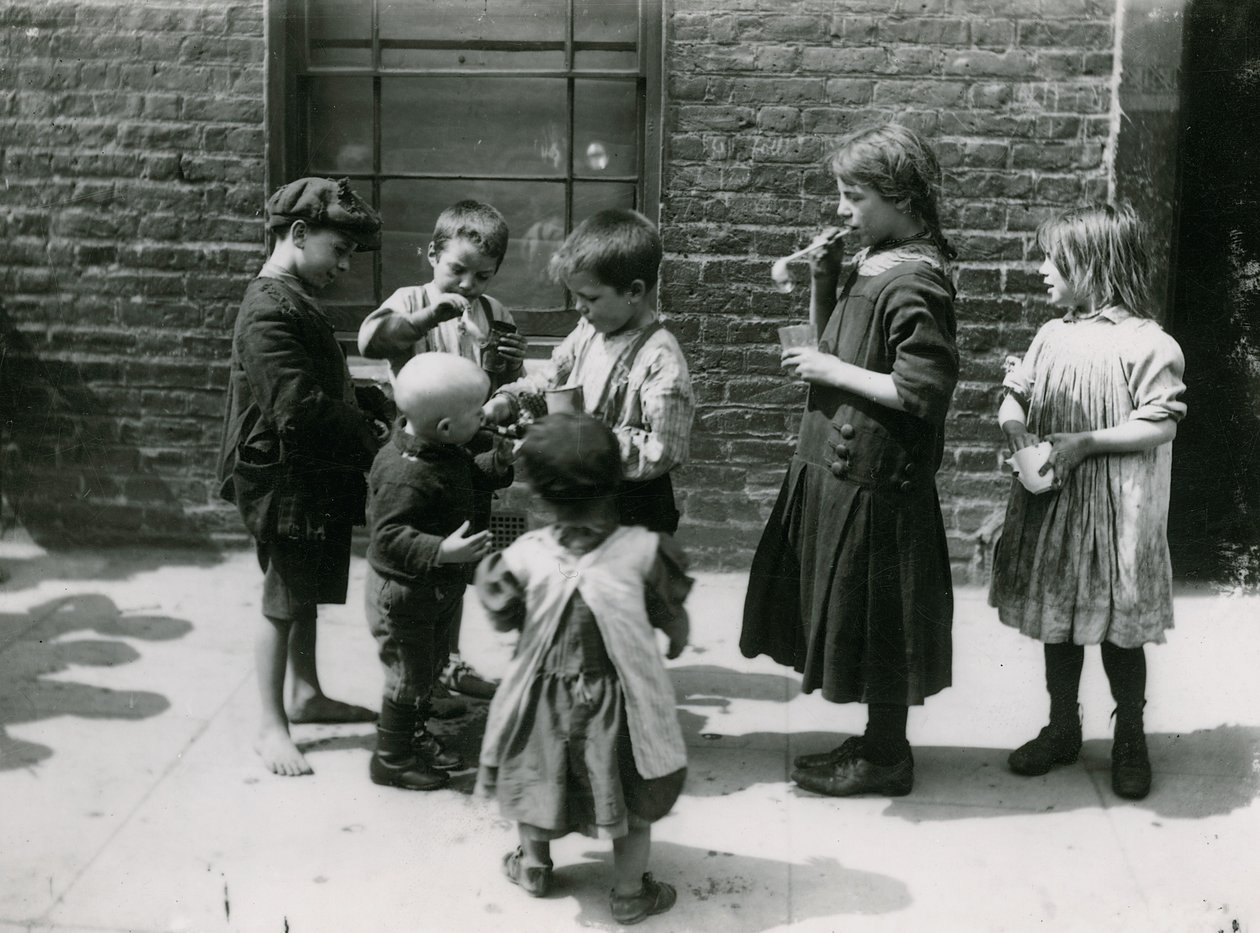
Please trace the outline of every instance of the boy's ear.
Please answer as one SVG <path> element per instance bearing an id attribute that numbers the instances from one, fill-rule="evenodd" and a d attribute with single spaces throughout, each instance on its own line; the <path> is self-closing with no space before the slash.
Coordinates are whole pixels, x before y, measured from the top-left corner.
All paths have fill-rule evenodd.
<path id="1" fill-rule="evenodd" d="M 647 293 L 646 283 L 641 279 L 634 279 L 626 290 L 626 293 L 630 300 L 641 300 Z"/>
<path id="2" fill-rule="evenodd" d="M 290 227 L 289 238 L 292 243 L 299 248 L 304 247 L 309 228 L 307 224 L 304 220 L 295 220 Z"/>
<path id="3" fill-rule="evenodd" d="M 444 438 L 449 436 L 451 427 L 451 419 L 445 416 L 435 423 L 434 430 L 439 436 Z"/>

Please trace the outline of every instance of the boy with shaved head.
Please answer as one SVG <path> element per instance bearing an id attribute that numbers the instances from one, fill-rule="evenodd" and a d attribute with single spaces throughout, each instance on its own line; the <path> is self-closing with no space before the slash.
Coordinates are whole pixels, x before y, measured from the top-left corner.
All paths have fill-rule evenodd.
<path id="1" fill-rule="evenodd" d="M 474 457 L 465 447 L 482 426 L 481 407 L 489 393 L 490 380 L 477 364 L 451 353 L 423 353 L 410 359 L 394 377 L 394 395 L 400 415 L 388 444 L 377 454 L 369 476 L 368 523 L 370 534 L 366 596 L 367 615 L 385 672 L 385 686 L 378 726 L 377 747 L 370 763 L 370 778 L 378 784 L 413 790 L 432 790 L 446 785 L 449 771 L 464 767 L 459 755 L 445 748 L 426 727 L 431 695 L 451 623 L 461 615 L 464 591 L 476 563 L 491 551 L 490 532 L 472 527 L 479 502 L 512 482 L 511 446 L 496 444 L 491 451 Z"/>

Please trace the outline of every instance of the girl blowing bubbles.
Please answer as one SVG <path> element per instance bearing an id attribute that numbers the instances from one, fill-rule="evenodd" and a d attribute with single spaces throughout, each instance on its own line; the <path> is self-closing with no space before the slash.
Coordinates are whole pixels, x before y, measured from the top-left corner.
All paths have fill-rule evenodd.
<path id="1" fill-rule="evenodd" d="M 670 537 L 636 526 L 619 526 L 617 495 L 621 474 L 621 451 L 615 434 L 603 422 L 587 414 L 550 414 L 530 427 L 518 456 L 529 486 L 555 511 L 555 524 L 527 534 L 481 564 L 475 576 L 479 594 L 496 628 L 523 629 L 515 655 L 489 710 L 481 755 L 480 790 L 496 794 L 503 815 L 518 822 L 520 845 L 502 861 L 507 878 L 534 896 L 546 895 L 553 875 L 549 841 L 574 831 L 613 841 L 614 865 L 610 912 L 617 923 L 632 924 L 673 907 L 677 891 L 647 874 L 651 825 L 671 809 L 681 790 L 685 774 L 685 751 L 676 713 L 674 693 L 655 642 L 654 627 L 663 630 L 669 639 L 668 658 L 678 657 L 688 640 L 688 619 L 682 604 L 690 588 L 683 554 Z"/>
<path id="2" fill-rule="evenodd" d="M 1083 741 L 1077 699 L 1085 645 L 1101 644 L 1102 660 L 1116 705 L 1111 784 L 1119 796 L 1139 800 L 1149 793 L 1151 777 L 1143 727 L 1146 669 L 1143 644 L 1164 641 L 1164 630 L 1172 626 L 1171 571 L 1166 535 L 1172 441 L 1187 407 L 1182 401 L 1184 360 L 1178 344 L 1149 317 L 1149 264 L 1144 231 L 1130 208 L 1099 205 L 1070 211 L 1041 225 L 1036 238 L 1046 257 L 1040 268 L 1052 303 L 1067 313 L 1040 328 L 1022 362 L 1009 371 L 998 417 L 1012 452 L 1044 440 L 1052 444 L 1045 472 L 1053 470 L 1053 491 L 1035 496 L 1014 483 L 996 556 L 990 598 L 1003 622 L 1043 642 L 1050 710 L 1049 726 L 1009 756 L 1010 769 L 1021 775 L 1043 775 L 1055 765 L 1074 762 Z"/>
<path id="3" fill-rule="evenodd" d="M 850 134 L 828 159 L 840 196 L 831 248 L 812 267 L 811 317 L 821 338 L 817 347 L 784 351 L 783 367 L 810 385 L 798 446 L 754 558 L 744 612 L 741 649 L 748 658 L 763 653 L 803 673 L 802 689 L 836 703 L 861 702 L 869 706 L 866 735 L 851 737 L 832 751 L 798 757 L 791 779 L 807 790 L 834 796 L 868 793 L 903 796 L 913 788 L 913 760 L 906 736 L 907 709 L 950 685 L 952 604 L 950 566 L 934 476 L 942 460 L 944 419 L 958 375 L 949 246 L 939 227 L 936 197 L 940 172 L 933 152 L 908 128 L 890 125 Z M 860 248 L 842 276 L 840 263 L 845 247 Z"/>

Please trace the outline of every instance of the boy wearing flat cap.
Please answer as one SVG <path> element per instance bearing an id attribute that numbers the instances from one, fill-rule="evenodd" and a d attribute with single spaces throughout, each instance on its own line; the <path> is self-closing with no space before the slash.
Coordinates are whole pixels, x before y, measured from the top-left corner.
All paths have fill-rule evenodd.
<path id="1" fill-rule="evenodd" d="M 318 603 L 345 603 L 352 526 L 364 522 L 365 475 L 388 427 L 366 411 L 372 397 L 357 399 L 335 331 L 312 295 L 348 270 L 353 252 L 380 249 L 380 216 L 352 191 L 346 179 L 302 178 L 279 189 L 266 201 L 266 221 L 276 246 L 256 278 L 247 287 L 235 323 L 219 473 L 222 496 L 235 503 L 254 541 L 263 575 L 262 615 L 255 651 L 262 710 L 256 749 L 271 772 L 288 776 L 309 774 L 312 770 L 290 737 L 290 723 L 371 721 L 372 711 L 324 695 L 316 669 L 316 616 Z"/>

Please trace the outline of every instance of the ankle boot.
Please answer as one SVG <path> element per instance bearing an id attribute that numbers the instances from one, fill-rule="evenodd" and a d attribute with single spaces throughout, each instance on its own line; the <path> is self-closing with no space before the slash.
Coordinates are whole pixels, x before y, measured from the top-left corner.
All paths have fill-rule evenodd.
<path id="1" fill-rule="evenodd" d="M 1112 787 L 1117 796 L 1127 799 L 1139 800 L 1145 798 L 1150 791 L 1152 775 L 1144 731 L 1143 712 L 1145 700 L 1138 704 L 1128 704 L 1118 707 L 1115 713 L 1116 722 L 1112 754 Z"/>
<path id="2" fill-rule="evenodd" d="M 1008 758 L 1008 765 L 1011 771 L 1022 776 L 1037 776 L 1046 774 L 1056 765 L 1070 764 L 1076 761 L 1082 745 L 1082 731 L 1079 717 L 1067 722 L 1053 720 L 1039 732 L 1038 736 L 1011 752 Z"/>
<path id="3" fill-rule="evenodd" d="M 465 769 L 465 764 L 459 753 L 447 747 L 440 737 L 429 731 L 427 723 L 430 713 L 430 702 L 421 702 L 416 714 L 412 745 L 412 749 L 417 759 L 432 768 L 448 771 L 456 771 Z"/>
<path id="4" fill-rule="evenodd" d="M 435 769 L 416 757 L 412 745 L 417 713 L 387 699 L 383 703 L 377 726 L 377 747 L 370 760 L 369 775 L 374 784 L 412 790 L 435 790 L 449 783 L 449 776 L 443 771 Z"/>

